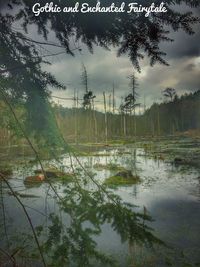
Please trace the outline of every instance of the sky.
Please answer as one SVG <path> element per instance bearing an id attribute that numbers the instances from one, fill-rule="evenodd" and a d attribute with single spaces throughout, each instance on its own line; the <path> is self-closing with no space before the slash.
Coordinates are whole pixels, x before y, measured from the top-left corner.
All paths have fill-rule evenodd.
<path id="1" fill-rule="evenodd" d="M 141 61 L 141 74 L 136 71 L 127 56 L 117 57 L 117 48 L 113 48 L 109 51 L 99 47 L 95 47 L 92 55 L 84 45 L 80 44 L 82 51 L 76 51 L 74 57 L 67 55 L 56 56 L 51 59 L 52 65 L 45 68 L 55 75 L 57 79 L 67 86 L 66 91 L 53 91 L 53 96 L 66 97 L 73 97 L 74 90 L 78 91 L 79 98 L 82 98 L 84 91 L 84 87 L 81 82 L 82 62 L 86 66 L 88 74 L 89 89 L 93 91 L 96 96 L 97 101 L 95 105 L 98 110 L 103 110 L 103 92 L 105 90 L 108 102 L 108 95 L 112 93 L 113 82 L 115 88 L 116 106 L 120 105 L 122 97 L 125 97 L 130 91 L 128 77 L 134 72 L 138 80 L 138 102 L 148 107 L 154 102 L 158 102 L 163 101 L 162 91 L 167 87 L 172 87 L 176 89 L 178 95 L 195 91 L 200 89 L 200 27 L 198 24 L 195 28 L 195 35 L 187 35 L 184 31 L 175 32 L 171 32 L 169 37 L 174 38 L 174 42 L 169 42 L 161 43 L 160 47 L 167 55 L 165 58 L 170 66 L 165 66 L 158 64 L 152 67 L 149 64 L 148 57 Z M 54 101 L 65 106 L 73 106 L 73 101 L 65 100 L 59 100 L 54 98 Z M 195 10 L 196 14 L 199 12 Z"/>
<path id="2" fill-rule="evenodd" d="M 176 89 L 178 95 L 190 92 L 194 92 L 200 88 L 200 25 L 195 25 L 195 35 L 187 35 L 184 31 L 172 32 L 169 35 L 175 42 L 160 43 L 161 50 L 167 54 L 165 58 L 170 65 L 166 66 L 157 64 L 151 67 L 147 58 L 140 62 L 141 68 L 141 74 L 134 69 L 132 64 L 128 57 L 124 55 L 117 58 L 117 48 L 112 48 L 108 51 L 100 47 L 94 47 L 94 52 L 92 55 L 83 44 L 79 44 L 81 51 L 75 50 L 75 56 L 64 54 L 48 58 L 52 65 L 44 65 L 44 69 L 50 72 L 56 77 L 58 81 L 64 84 L 68 88 L 64 91 L 58 90 L 51 91 L 53 96 L 68 98 L 73 98 L 75 89 L 78 93 L 78 97 L 82 99 L 84 92 L 84 87 L 81 82 L 82 64 L 85 64 L 88 74 L 88 82 L 89 88 L 96 96 L 96 100 L 95 105 L 98 110 L 103 110 L 103 93 L 105 90 L 108 101 L 108 97 L 112 92 L 112 87 L 114 82 L 116 101 L 116 106 L 119 106 L 122 100 L 130 91 L 128 77 L 134 72 L 138 80 L 138 87 L 137 91 L 139 96 L 137 101 L 143 105 L 145 104 L 147 108 L 154 102 L 159 102 L 163 100 L 162 91 L 167 87 L 172 87 Z M 54 102 L 70 107 L 73 107 L 73 101 L 53 98 Z M 38 37 L 37 30 L 34 27 L 29 29 L 29 35 L 37 41 Z M 55 53 L 60 52 L 60 47 L 49 51 L 45 51 L 48 55 L 48 52 Z M 50 31 L 49 41 L 56 41 L 54 35 Z M 200 9 L 193 9 L 195 15 L 200 15 Z M 178 6 L 185 11 L 191 9 Z M 70 45 L 74 46 L 73 39 Z"/>
<path id="3" fill-rule="evenodd" d="M 56 78 L 67 86 L 66 91 L 54 91 L 53 95 L 61 97 L 73 97 L 75 88 L 78 92 L 78 96 L 81 98 L 84 92 L 84 87 L 81 83 L 82 62 L 86 66 L 88 74 L 89 89 L 93 91 L 97 98 L 96 107 L 102 111 L 103 103 L 103 90 L 108 95 L 112 93 L 113 81 L 114 83 L 117 106 L 121 103 L 121 98 L 130 92 L 128 76 L 134 72 L 138 80 L 138 88 L 137 90 L 139 95 L 138 102 L 144 104 L 148 107 L 154 102 L 158 102 L 162 101 L 162 91 L 167 87 L 174 87 L 179 95 L 189 92 L 193 92 L 200 89 L 200 28 L 196 28 L 196 34 L 189 36 L 183 32 L 178 32 L 171 34 L 174 41 L 173 43 L 165 43 L 161 44 L 162 50 L 167 53 L 166 60 L 171 65 L 167 66 L 157 64 L 153 67 L 149 66 L 149 61 L 146 57 L 141 63 L 141 73 L 138 73 L 133 67 L 127 56 L 116 57 L 116 49 L 112 49 L 108 51 L 102 48 L 95 47 L 93 54 L 89 53 L 86 47 L 81 46 L 82 50 L 81 53 L 77 52 L 74 57 L 68 55 L 55 57 L 51 59 L 52 65 L 48 66 L 47 70 L 54 74 Z M 65 106 L 72 106 L 72 101 L 60 100 L 53 100 Z"/>

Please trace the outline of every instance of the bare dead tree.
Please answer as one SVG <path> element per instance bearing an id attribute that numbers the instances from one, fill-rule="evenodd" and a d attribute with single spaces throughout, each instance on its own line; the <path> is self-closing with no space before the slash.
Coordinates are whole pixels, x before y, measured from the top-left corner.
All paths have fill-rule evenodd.
<path id="1" fill-rule="evenodd" d="M 107 112 L 106 101 L 106 97 L 105 92 L 103 92 L 104 106 L 104 115 L 105 129 L 105 140 L 107 145 L 108 137 L 108 129 L 107 116 Z"/>

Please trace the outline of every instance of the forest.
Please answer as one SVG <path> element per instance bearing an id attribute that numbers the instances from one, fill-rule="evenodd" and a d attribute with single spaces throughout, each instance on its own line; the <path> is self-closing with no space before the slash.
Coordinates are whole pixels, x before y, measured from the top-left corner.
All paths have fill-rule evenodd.
<path id="1" fill-rule="evenodd" d="M 92 105 L 88 107 L 84 107 L 84 102 L 82 103 L 76 97 L 72 98 L 74 103 L 74 108 L 69 108 L 56 104 L 52 101 L 52 112 L 55 116 L 57 124 L 66 142 L 73 143 L 91 142 L 96 143 L 117 141 L 124 140 L 134 141 L 136 136 L 138 139 L 145 138 L 162 137 L 166 136 L 187 135 L 187 132 L 192 131 L 198 133 L 200 129 L 200 90 L 193 93 L 183 95 L 179 97 L 175 94 L 175 89 L 168 88 L 169 92 L 174 91 L 174 95 L 171 96 L 170 93 L 161 92 L 164 97 L 164 101 L 160 103 L 154 103 L 151 107 L 147 108 L 143 105 L 138 106 L 138 113 L 134 115 L 133 112 L 129 112 L 122 110 L 120 106 L 117 108 L 111 99 L 109 94 L 106 103 L 106 112 L 96 111 Z M 5 108 L 1 108 L 0 137 L 1 146 L 8 145 L 16 145 L 22 143 L 23 136 L 18 132 L 16 124 L 13 120 L 13 118 L 6 108 L 1 98 L 1 106 Z M 22 103 L 15 108 L 15 113 L 18 115 L 19 119 L 23 119 L 26 115 L 24 104 Z M 102 96 L 102 103 L 103 101 L 103 94 Z M 43 127 L 41 123 L 41 128 Z"/>
<path id="2" fill-rule="evenodd" d="M 65 108 L 61 106 L 55 105 L 53 109 L 56 115 L 57 120 L 61 130 L 66 139 L 72 141 L 78 139 L 82 142 L 86 141 L 87 142 L 102 142 L 106 140 L 106 134 L 105 130 L 107 127 L 107 140 L 113 141 L 114 140 L 130 140 L 134 141 L 136 135 L 139 139 L 142 137 L 170 136 L 183 134 L 190 130 L 200 130 L 200 91 L 197 92 L 184 95 L 180 97 L 175 96 L 172 100 L 168 100 L 162 103 L 155 103 L 149 108 L 145 110 L 138 110 L 143 114 L 132 114 L 115 110 L 113 115 L 113 108 L 109 107 L 109 100 L 107 106 L 107 120 L 105 124 L 105 113 L 82 108 Z"/>

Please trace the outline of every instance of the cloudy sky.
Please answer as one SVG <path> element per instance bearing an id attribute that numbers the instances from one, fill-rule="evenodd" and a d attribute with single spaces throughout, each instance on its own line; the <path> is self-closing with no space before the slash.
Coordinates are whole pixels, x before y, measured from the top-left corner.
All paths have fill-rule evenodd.
<path id="1" fill-rule="evenodd" d="M 103 102 L 103 91 L 106 91 L 107 97 L 112 91 L 112 86 L 114 81 L 117 105 L 119 105 L 122 99 L 129 91 L 129 81 L 127 77 L 134 71 L 138 79 L 139 86 L 138 91 L 139 97 L 138 102 L 143 104 L 145 98 L 145 103 L 148 107 L 154 102 L 161 101 L 162 96 L 161 91 L 167 87 L 174 87 L 179 95 L 188 92 L 193 92 L 200 89 L 200 28 L 198 24 L 195 29 L 196 34 L 189 36 L 182 31 L 174 33 L 172 32 L 170 37 L 174 38 L 174 43 L 161 43 L 162 50 L 167 53 L 166 59 L 171 66 L 156 65 L 151 68 L 146 57 L 141 63 L 141 74 L 134 70 L 129 58 L 125 56 L 117 57 L 116 54 L 117 49 L 112 49 L 109 51 L 95 46 L 93 55 L 87 49 L 87 48 L 80 44 L 82 51 L 76 51 L 74 58 L 70 55 L 61 55 L 50 58 L 52 65 L 44 67 L 49 71 L 56 76 L 58 80 L 67 86 L 66 91 L 53 91 L 53 96 L 64 97 L 73 97 L 74 91 L 76 89 L 80 98 L 84 95 L 84 88 L 81 82 L 81 66 L 83 62 L 88 70 L 89 84 L 89 89 L 92 90 L 97 97 L 96 107 L 101 111 Z M 61 100 L 54 99 L 55 102 L 70 107 L 73 105 L 73 101 Z M 196 9 L 194 13 L 199 13 Z M 34 30 L 32 34 L 34 38 Z M 59 52 L 59 50 L 52 52 Z"/>

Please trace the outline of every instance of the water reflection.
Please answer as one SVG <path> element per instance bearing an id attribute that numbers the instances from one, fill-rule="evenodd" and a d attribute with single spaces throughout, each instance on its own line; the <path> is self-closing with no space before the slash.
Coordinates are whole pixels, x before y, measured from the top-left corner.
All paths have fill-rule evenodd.
<path id="1" fill-rule="evenodd" d="M 15 177 L 9 181 L 13 188 L 21 194 L 29 195 L 21 199 L 25 205 L 30 215 L 38 236 L 47 266 L 114 266 L 118 264 L 122 266 L 167 266 L 174 261 L 179 252 L 172 254 L 173 249 L 168 250 L 159 239 L 164 240 L 173 247 L 185 249 L 186 253 L 193 251 L 194 264 L 198 262 L 198 236 L 199 206 L 189 194 L 189 189 L 195 189 L 197 184 L 193 179 L 198 174 L 192 170 L 183 173 L 162 161 L 143 156 L 144 150 L 126 149 L 124 154 L 119 154 L 117 150 L 109 151 L 110 155 L 98 156 L 81 157 L 81 161 L 90 170 L 94 171 L 93 166 L 97 163 L 107 164 L 111 163 L 120 164 L 138 174 L 142 177 L 143 184 L 117 188 L 106 193 L 102 187 L 96 187 L 74 163 L 74 167 L 78 174 L 77 177 L 78 181 L 71 183 L 56 182 L 54 186 L 62 199 L 57 198 L 48 184 L 42 183 L 39 187 L 23 188 L 23 178 L 32 173 L 31 168 L 16 173 Z M 8 256 L 13 255 L 19 266 L 42 266 L 39 254 L 27 221 L 21 209 L 13 196 L 9 194 L 5 184 L 1 182 L 1 220 L 0 229 L 1 237 L 0 246 L 2 250 L 8 252 L 8 255 L 0 253 L 0 258 L 2 266 L 14 266 Z M 104 179 L 113 173 L 108 170 L 95 171 L 94 178 L 101 184 Z M 70 165 L 69 157 L 64 157 L 62 163 L 65 167 Z M 185 261 L 179 260 L 179 264 L 173 265 L 184 267 Z M 178 204 L 182 200 L 182 211 Z M 31 194 L 39 198 L 30 198 Z M 152 231 L 152 227 L 156 229 L 156 234 Z M 150 215 L 156 220 L 152 222 Z M 152 247 L 156 248 L 152 254 Z M 171 256 L 166 259 L 166 254 Z M 137 207 L 129 203 L 139 205 Z"/>
<path id="2" fill-rule="evenodd" d="M 91 191 L 78 187 L 75 182 L 63 187 L 62 197 L 59 201 L 53 204 L 58 207 L 48 217 L 48 221 L 47 225 L 38 223 L 36 229 L 42 244 L 42 249 L 48 266 L 92 266 L 96 266 L 97 262 L 104 266 L 108 265 L 115 266 L 117 261 L 111 256 L 107 255 L 99 250 L 93 237 L 101 234 L 101 226 L 108 223 L 112 228 L 120 237 L 122 243 L 127 241 L 131 244 L 140 244 L 150 247 L 154 244 L 163 244 L 160 240 L 153 235 L 151 229 L 147 226 L 146 222 L 152 219 L 147 215 L 134 212 L 132 205 L 121 202 L 119 197 L 111 193 L 106 194 L 101 190 Z M 23 255 L 27 257 L 34 254 L 35 259 L 39 257 L 36 251 L 36 245 L 34 249 L 30 251 L 23 247 Z M 23 237 L 28 231 L 27 226 L 22 226 L 26 228 L 23 233 Z M 28 238 L 30 243 L 35 241 L 29 235 Z M 0 246 L 5 246 L 3 241 Z M 13 227 L 17 225 L 14 221 Z M 12 233 L 15 232 L 13 228 Z M 25 222 L 22 220 L 22 224 Z"/>

